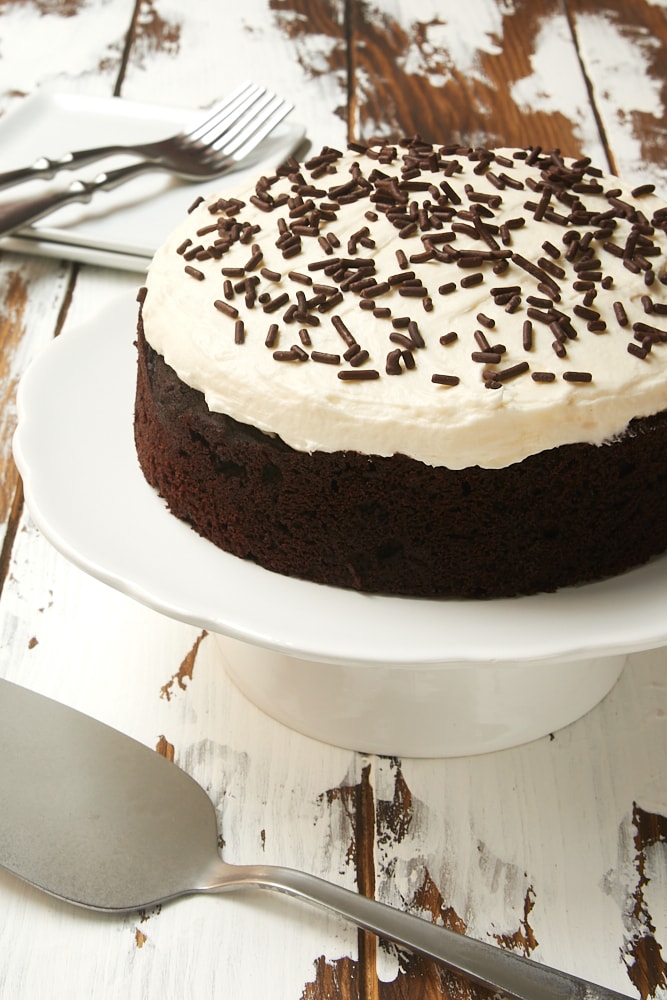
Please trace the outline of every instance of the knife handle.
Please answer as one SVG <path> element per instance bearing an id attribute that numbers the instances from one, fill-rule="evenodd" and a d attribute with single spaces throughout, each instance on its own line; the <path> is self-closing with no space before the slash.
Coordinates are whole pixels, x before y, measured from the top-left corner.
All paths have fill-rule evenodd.
<path id="1" fill-rule="evenodd" d="M 0 237 L 8 235 L 70 203 L 90 201 L 95 193 L 102 190 L 107 191 L 119 186 L 134 177 L 146 171 L 160 169 L 162 165 L 157 161 L 150 160 L 137 163 L 98 175 L 92 182 L 76 180 L 67 189 L 9 202 L 0 203 Z"/>
<path id="2" fill-rule="evenodd" d="M 51 179 L 59 172 L 63 170 L 73 170 L 119 152 L 127 151 L 127 147 L 116 145 L 108 145 L 70 152 L 56 158 L 40 157 L 32 165 L 0 173 L 0 189 L 8 187 L 32 180 L 42 179 L 46 180 Z"/>

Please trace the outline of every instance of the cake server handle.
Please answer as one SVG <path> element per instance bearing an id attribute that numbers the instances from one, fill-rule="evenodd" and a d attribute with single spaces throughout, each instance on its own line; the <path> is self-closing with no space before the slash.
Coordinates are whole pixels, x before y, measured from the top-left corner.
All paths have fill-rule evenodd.
<path id="1" fill-rule="evenodd" d="M 347 918 L 358 926 L 442 963 L 448 968 L 483 986 L 518 1000 L 631 1000 L 628 996 L 534 961 L 486 942 L 469 937 L 305 872 L 278 866 L 246 865 L 229 865 L 220 860 L 208 884 L 199 890 L 205 892 L 223 892 L 227 889 L 254 887 L 287 893 L 304 901 L 321 905 Z"/>
<path id="2" fill-rule="evenodd" d="M 38 220 L 68 204 L 79 202 L 88 203 L 96 192 L 112 190 L 145 171 L 161 169 L 161 164 L 156 160 L 138 162 L 115 170 L 101 173 L 92 181 L 75 180 L 67 189 L 43 194 L 23 199 L 0 203 L 0 237 L 8 235 Z"/>

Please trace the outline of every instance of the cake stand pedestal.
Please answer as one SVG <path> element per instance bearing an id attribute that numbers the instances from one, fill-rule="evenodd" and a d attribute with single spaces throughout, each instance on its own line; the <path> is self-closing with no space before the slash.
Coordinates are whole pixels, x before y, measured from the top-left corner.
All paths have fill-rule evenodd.
<path id="1" fill-rule="evenodd" d="M 588 660 L 529 660 L 522 662 L 461 662 L 385 664 L 321 662 L 281 653 L 216 633 L 226 671 L 240 691 L 266 714 L 302 734 L 354 751 L 401 757 L 444 757 L 468 755 L 505 749 L 540 738 L 575 721 L 599 703 L 616 683 L 626 662 L 626 654 L 596 657 Z"/>

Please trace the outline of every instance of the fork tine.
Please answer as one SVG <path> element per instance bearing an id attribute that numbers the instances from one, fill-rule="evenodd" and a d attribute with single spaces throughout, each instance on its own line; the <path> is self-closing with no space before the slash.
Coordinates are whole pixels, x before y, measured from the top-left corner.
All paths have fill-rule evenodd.
<path id="1" fill-rule="evenodd" d="M 233 138 L 246 121 L 250 120 L 272 99 L 273 95 L 267 93 L 265 87 L 256 87 L 246 95 L 242 101 L 238 101 L 227 113 L 217 116 L 214 121 L 207 123 L 206 131 L 201 134 L 198 141 L 204 145 L 212 145 L 228 136 Z"/>
<path id="2" fill-rule="evenodd" d="M 293 104 L 276 97 L 264 109 L 261 114 L 255 116 L 248 122 L 247 127 L 230 142 L 225 142 L 221 147 L 223 152 L 237 160 L 241 159 L 254 149 L 293 109 Z"/>
<path id="3" fill-rule="evenodd" d="M 266 89 L 258 86 L 247 80 L 206 112 L 206 117 L 200 118 L 190 130 L 182 135 L 190 141 L 197 141 L 201 139 L 227 115 L 234 112 L 239 108 L 243 110 L 247 105 L 247 100 L 252 99 L 257 92 L 263 93 Z"/>
<path id="4" fill-rule="evenodd" d="M 276 99 L 276 94 L 263 92 L 251 100 L 244 102 L 244 107 L 230 115 L 221 123 L 221 127 L 211 128 L 204 140 L 214 149 L 226 148 L 222 143 L 230 142 L 252 122 L 258 119 L 264 109 Z"/>

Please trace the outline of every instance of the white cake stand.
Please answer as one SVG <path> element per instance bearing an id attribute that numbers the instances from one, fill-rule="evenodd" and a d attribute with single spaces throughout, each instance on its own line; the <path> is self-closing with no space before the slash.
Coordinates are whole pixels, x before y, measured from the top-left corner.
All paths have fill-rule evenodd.
<path id="1" fill-rule="evenodd" d="M 15 457 L 24 480 L 27 503 L 36 523 L 58 550 L 89 573 L 164 614 L 206 628 L 218 637 L 225 666 L 239 688 L 262 710 L 292 728 L 329 743 L 364 752 L 419 757 L 473 754 L 510 747 L 548 734 L 582 716 L 605 696 L 621 674 L 627 654 L 667 643 L 667 557 L 605 582 L 530 597 L 492 601 L 426 600 L 367 595 L 280 576 L 218 550 L 169 513 L 141 475 L 133 444 L 136 302 L 124 297 L 90 324 L 55 340 L 28 370 L 19 389 L 19 423 L 14 442 Z"/>

